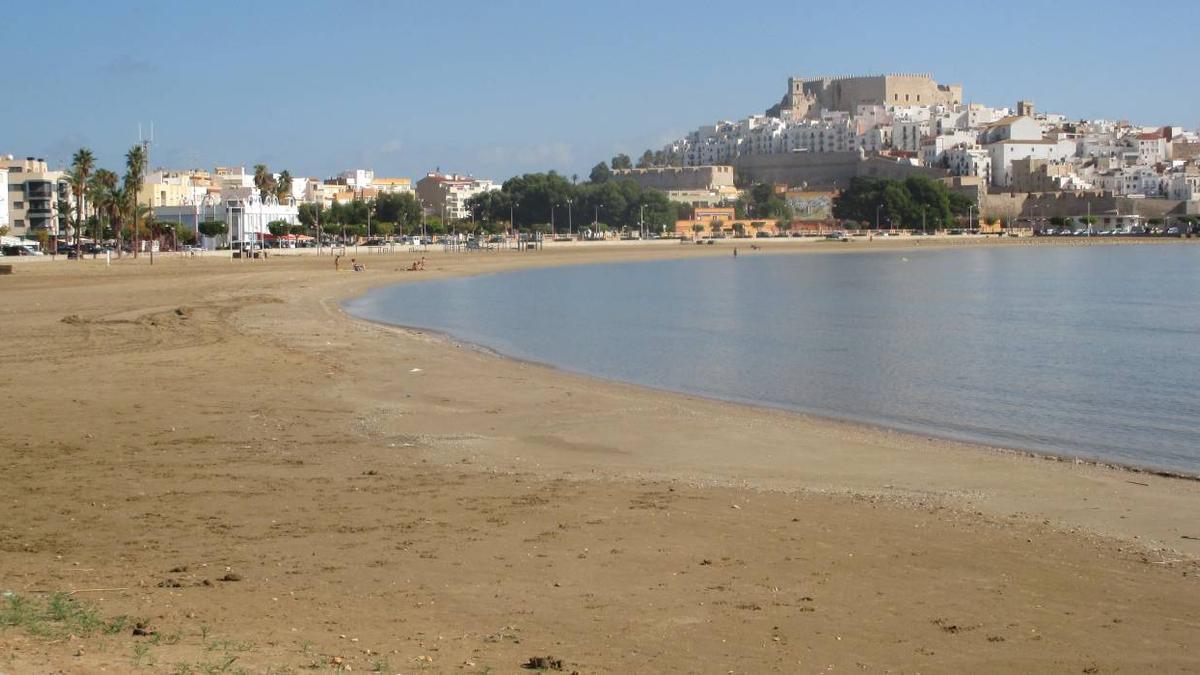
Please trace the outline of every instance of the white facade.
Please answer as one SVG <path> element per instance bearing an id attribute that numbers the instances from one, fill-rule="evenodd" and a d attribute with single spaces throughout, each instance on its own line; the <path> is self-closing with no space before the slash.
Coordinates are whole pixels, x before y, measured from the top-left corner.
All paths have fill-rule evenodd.
<path id="1" fill-rule="evenodd" d="M 1183 170 L 1172 173 L 1166 178 L 1168 198 L 1187 201 L 1200 201 L 1200 172 L 1190 172 Z"/>
<path id="2" fill-rule="evenodd" d="M 253 242 L 262 240 L 262 235 L 269 233 L 268 223 L 281 220 L 293 225 L 299 224 L 298 208 L 294 202 L 280 203 L 271 195 L 264 201 L 254 188 L 235 187 L 223 191 L 220 197 L 212 196 L 195 204 L 175 206 L 155 207 L 154 212 L 156 220 L 174 222 L 196 233 L 200 241 L 199 222 L 218 220 L 226 223 L 227 230 L 225 241 Z M 216 245 L 215 241 L 204 239 L 206 247 L 212 248 Z"/>
<path id="3" fill-rule="evenodd" d="M 991 158 L 991 181 L 994 186 L 1007 187 L 1012 185 L 1011 170 L 1013 160 L 1030 158 L 1052 160 L 1062 160 L 1074 157 L 1076 145 L 1071 141 L 1031 141 L 1007 140 L 994 143 L 986 146 Z"/>
<path id="4" fill-rule="evenodd" d="M 338 177 L 343 180 L 353 189 L 359 190 L 372 187 L 375 178 L 373 170 L 365 169 L 355 169 L 341 172 Z"/>
<path id="5" fill-rule="evenodd" d="M 1043 130 L 1038 121 L 1031 117 L 1023 117 L 1011 116 L 1002 119 L 986 127 L 980 137 L 980 143 L 985 144 L 997 143 L 1004 141 L 1037 141 L 1043 139 Z"/>
<path id="6" fill-rule="evenodd" d="M 430 172 L 417 183 L 417 195 L 428 212 L 441 216 L 448 220 L 461 220 L 472 217 L 466 203 L 472 196 L 498 189 L 493 181 L 455 174 L 442 174 L 435 172 Z"/>
<path id="7" fill-rule="evenodd" d="M 9 212 L 9 206 L 8 173 L 7 168 L 0 167 L 0 227 L 10 227 Z"/>

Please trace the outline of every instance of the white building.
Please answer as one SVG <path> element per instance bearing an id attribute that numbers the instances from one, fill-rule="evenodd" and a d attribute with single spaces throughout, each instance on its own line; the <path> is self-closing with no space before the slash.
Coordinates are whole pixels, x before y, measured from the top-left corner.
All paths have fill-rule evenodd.
<path id="1" fill-rule="evenodd" d="M 1027 158 L 1053 160 L 1062 160 L 1074 157 L 1076 148 L 1075 142 L 1069 141 L 1025 140 L 1004 140 L 988 144 L 986 148 L 991 158 L 991 184 L 1001 187 L 1009 187 L 1012 183 L 1011 170 L 1013 160 Z"/>
<path id="2" fill-rule="evenodd" d="M 365 169 L 356 169 L 341 172 L 337 178 L 344 180 L 346 184 L 354 190 L 363 190 L 371 187 L 375 179 L 373 170 Z"/>
<path id="3" fill-rule="evenodd" d="M 10 155 L 0 156 L 0 169 L 5 169 L 7 177 L 5 193 L 9 227 L 13 236 L 32 238 L 39 231 L 45 231 L 52 236 L 65 232 L 65 222 L 60 226 L 59 202 L 74 203 L 64 172 L 50 170 L 45 160 L 33 157 L 18 159 Z"/>
<path id="4" fill-rule="evenodd" d="M 1151 133 L 1142 133 L 1137 135 L 1134 140 L 1138 154 L 1138 161 L 1142 164 L 1154 164 L 1167 160 L 1168 148 L 1167 140 L 1162 132 L 1155 132 Z"/>
<path id="5" fill-rule="evenodd" d="M 974 176 L 979 177 L 985 185 L 991 182 L 991 157 L 987 150 L 977 146 L 958 146 L 947 150 L 945 156 L 949 171 L 954 175 L 961 176 Z"/>
<path id="6" fill-rule="evenodd" d="M 198 241 L 202 241 L 207 248 L 215 248 L 217 242 L 206 238 L 202 239 L 199 230 L 199 223 L 207 221 L 223 221 L 227 228 L 224 242 L 261 242 L 265 234 L 269 233 L 268 224 L 275 221 L 284 221 L 292 225 L 299 224 L 298 207 L 293 199 L 281 204 L 274 196 L 270 196 L 264 201 L 254 187 L 235 186 L 224 189 L 219 195 L 212 194 L 194 204 L 173 206 L 154 207 L 155 220 L 173 222 L 196 233 Z"/>
<path id="7" fill-rule="evenodd" d="M 8 190 L 8 170 L 4 167 L 0 167 L 0 227 L 10 227 L 9 212 L 8 203 L 9 205 Z"/>
<path id="8" fill-rule="evenodd" d="M 461 220 L 472 217 L 466 203 L 472 196 L 498 189 L 493 181 L 486 179 L 478 179 L 471 176 L 431 172 L 417 182 L 416 193 L 424 208 L 430 213 L 441 216 L 447 220 Z"/>
<path id="9" fill-rule="evenodd" d="M 1031 117 L 1009 116 L 988 125 L 984 129 L 979 138 L 979 142 L 984 145 L 1006 141 L 1035 141 L 1042 140 L 1043 136 L 1042 126 L 1038 121 Z"/>
<path id="10" fill-rule="evenodd" d="M 1188 167 L 1173 171 L 1165 179 L 1167 186 L 1167 198 L 1172 199 L 1190 201 L 1200 201 L 1200 168 L 1194 167 Z"/>

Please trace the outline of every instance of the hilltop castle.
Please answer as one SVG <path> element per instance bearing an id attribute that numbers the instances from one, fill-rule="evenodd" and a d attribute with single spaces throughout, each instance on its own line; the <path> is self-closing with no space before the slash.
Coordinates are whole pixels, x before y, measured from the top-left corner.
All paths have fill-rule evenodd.
<path id="1" fill-rule="evenodd" d="M 954 105 L 962 103 L 962 85 L 944 85 L 936 83 L 929 74 L 888 74 L 869 76 L 845 76 L 808 79 L 799 77 L 788 77 L 788 91 L 779 104 L 766 111 L 768 116 L 794 121 L 818 116 L 822 110 L 843 111 L 854 115 L 858 105 L 913 106 Z"/>

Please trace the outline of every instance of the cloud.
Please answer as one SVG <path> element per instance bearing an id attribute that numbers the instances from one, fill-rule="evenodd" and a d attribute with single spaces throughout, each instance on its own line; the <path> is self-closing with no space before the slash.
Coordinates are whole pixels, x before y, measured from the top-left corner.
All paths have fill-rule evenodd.
<path id="1" fill-rule="evenodd" d="M 121 54 L 98 66 L 97 71 L 102 75 L 115 78 L 138 77 L 154 74 L 158 69 L 152 62 L 126 54 Z"/>
<path id="2" fill-rule="evenodd" d="M 570 165 L 574 159 L 573 145 L 562 142 L 536 144 L 525 146 L 493 146 L 482 148 L 477 152 L 477 160 L 484 164 L 506 164 L 520 166 L 532 166 L 541 168 L 553 166 Z"/>

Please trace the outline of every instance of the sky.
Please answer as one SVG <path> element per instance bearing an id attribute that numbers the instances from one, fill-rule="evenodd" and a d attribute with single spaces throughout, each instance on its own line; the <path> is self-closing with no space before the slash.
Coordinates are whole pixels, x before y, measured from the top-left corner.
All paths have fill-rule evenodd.
<path id="1" fill-rule="evenodd" d="M 351 168 L 372 168 L 378 176 L 419 177 L 434 169 L 502 180 L 514 174 L 550 170 L 585 177 L 593 165 L 622 151 L 636 158 L 705 123 L 760 113 L 784 96 L 787 77 L 929 71 L 941 83 L 962 83 L 967 101 L 1007 107 L 1031 98 L 1040 109 L 1079 118 L 1127 119 L 1137 124 L 1200 126 L 1200 41 L 1193 38 L 1200 14 L 1196 0 L 1151 2 L 1145 7 L 1098 0 L 1083 3 L 827 2 L 761 0 L 751 4 L 661 0 L 587 2 L 519 0 L 292 2 L 121 2 L 58 2 L 51 0 L 6 6 L 0 32 L 9 65 L 0 70 L 0 154 L 44 157 L 56 168 L 82 146 L 94 150 L 100 167 L 121 168 L 125 151 L 154 123 L 151 165 L 181 168 L 267 164 L 272 170 L 323 178 Z"/>

